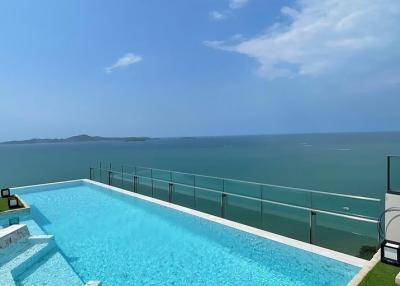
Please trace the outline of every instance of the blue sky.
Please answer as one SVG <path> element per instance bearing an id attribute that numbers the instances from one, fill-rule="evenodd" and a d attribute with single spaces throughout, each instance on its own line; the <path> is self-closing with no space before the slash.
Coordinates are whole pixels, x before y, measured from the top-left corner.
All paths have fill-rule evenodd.
<path id="1" fill-rule="evenodd" d="M 18 139 L 36 137 L 63 137 L 83 133 L 108 136 L 183 136 L 355 131 L 400 130 L 400 1 L 386 0 L 358 0 L 350 1 L 330 0 L 288 1 L 268 0 L 196 0 L 96 1 L 92 0 L 50 1 L 14 1 L 0 2 L 0 140 Z"/>

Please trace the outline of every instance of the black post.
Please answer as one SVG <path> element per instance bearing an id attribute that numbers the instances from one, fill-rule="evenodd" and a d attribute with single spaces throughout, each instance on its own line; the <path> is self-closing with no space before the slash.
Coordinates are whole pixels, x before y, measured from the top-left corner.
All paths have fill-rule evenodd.
<path id="1" fill-rule="evenodd" d="M 121 167 L 121 172 L 122 170 L 121 175 L 121 180 L 122 188 L 124 188 L 124 169 L 122 164 Z"/>
<path id="2" fill-rule="evenodd" d="M 111 185 L 111 171 L 108 171 L 108 184 Z"/>
<path id="3" fill-rule="evenodd" d="M 90 174 L 89 177 L 91 181 L 92 179 L 92 167 L 90 167 Z"/>
<path id="4" fill-rule="evenodd" d="M 194 207 L 195 211 L 197 209 L 196 202 L 196 176 L 193 176 L 193 189 L 194 187 L 193 191 Z"/>
<path id="5" fill-rule="evenodd" d="M 228 195 L 224 193 L 221 193 L 220 208 L 221 214 L 221 218 L 223 218 L 226 216 L 224 215 L 225 209 L 225 197 Z"/>
<path id="6" fill-rule="evenodd" d="M 169 185 L 168 200 L 171 204 L 172 201 L 172 197 L 173 187 L 173 183 L 170 182 Z"/>
<path id="7" fill-rule="evenodd" d="M 153 169 L 150 169 L 151 181 L 151 197 L 154 197 L 154 184 L 153 173 Z"/>
<path id="8" fill-rule="evenodd" d="M 138 178 L 135 174 L 133 182 L 133 190 L 136 194 L 137 190 L 138 185 L 137 187 L 138 183 Z"/>
<path id="9" fill-rule="evenodd" d="M 390 158 L 391 160 L 390 156 L 387 156 L 387 191 L 390 192 L 391 188 L 391 179 L 390 175 L 391 171 L 391 163 Z"/>
<path id="10" fill-rule="evenodd" d="M 310 244 L 314 244 L 314 229 L 316 213 L 315 211 L 310 210 L 309 225 L 309 242 Z"/>
<path id="11" fill-rule="evenodd" d="M 261 229 L 263 229 L 264 224 L 263 209 L 263 188 L 261 184 L 260 185 L 260 204 L 261 220 Z"/>

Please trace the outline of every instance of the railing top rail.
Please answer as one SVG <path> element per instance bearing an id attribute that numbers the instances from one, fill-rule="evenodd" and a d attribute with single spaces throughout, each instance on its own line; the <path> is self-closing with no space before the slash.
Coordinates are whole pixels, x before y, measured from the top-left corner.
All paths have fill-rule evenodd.
<path id="1" fill-rule="evenodd" d="M 136 166 L 124 164 L 123 166 L 140 168 L 151 170 L 155 170 L 167 172 L 171 172 L 179 174 L 189 175 L 197 177 L 216 179 L 227 181 L 242 183 L 255 185 L 259 185 L 269 187 L 302 192 L 312 193 L 330 196 L 343 197 L 351 199 L 354 199 L 370 201 L 381 202 L 381 199 L 377 198 L 368 197 L 344 194 L 332 192 L 326 192 L 303 188 L 294 187 L 278 185 L 265 183 L 261 183 L 242 180 L 237 179 L 225 178 L 213 176 L 204 175 L 193 173 L 189 173 L 171 170 L 160 169 L 140 166 Z"/>
<path id="2" fill-rule="evenodd" d="M 238 194 L 221 191 L 203 187 L 195 186 L 196 189 L 199 189 L 214 193 L 225 194 L 236 197 L 261 202 L 267 203 L 284 206 L 292 208 L 316 212 L 350 219 L 372 223 L 378 223 L 377 219 L 373 217 L 356 214 L 346 214 L 339 212 L 335 212 L 319 209 L 302 206 L 280 202 L 269 200 L 253 197 L 246 196 Z M 107 169 L 94 167 L 90 167 L 91 169 L 96 170 L 108 172 L 123 175 L 127 175 L 136 176 L 140 178 L 144 178 L 153 180 L 161 182 L 169 183 L 169 181 L 167 180 L 160 179 L 143 176 L 131 173 L 127 173 L 113 170 L 111 169 Z M 174 182 L 173 185 L 187 186 L 189 185 Z"/>

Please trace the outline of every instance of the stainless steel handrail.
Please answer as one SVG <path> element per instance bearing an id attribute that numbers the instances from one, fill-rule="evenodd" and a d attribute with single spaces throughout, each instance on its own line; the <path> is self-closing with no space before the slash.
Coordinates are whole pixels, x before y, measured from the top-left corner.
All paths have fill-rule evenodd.
<path id="1" fill-rule="evenodd" d="M 343 197 L 351 199 L 363 200 L 370 201 L 381 202 L 381 199 L 361 196 L 343 194 L 339 193 L 318 191 L 310 189 L 301 188 L 286 186 L 271 184 L 254 182 L 242 180 L 227 178 L 218 177 L 198 174 L 192 173 L 187 173 L 178 171 L 161 169 L 153 168 L 139 166 L 127 165 L 125 164 L 122 166 L 140 168 L 150 170 L 154 170 L 166 172 L 171 172 L 179 174 L 188 175 L 196 177 L 199 177 L 215 179 L 233 182 L 244 183 L 246 184 L 259 185 L 267 187 L 278 188 L 288 190 L 303 192 L 312 193 L 331 196 Z M 152 177 L 147 177 L 150 178 Z"/>
<path id="2" fill-rule="evenodd" d="M 306 207 L 292 204 L 285 203 L 253 197 L 246 196 L 228 192 L 224 191 L 220 191 L 208 188 L 202 187 L 173 182 L 166 180 L 144 176 L 139 175 L 131 173 L 124 173 L 110 169 L 106 169 L 94 167 L 90 167 L 90 179 L 91 177 L 91 171 L 96 170 L 108 172 L 109 176 L 113 173 L 123 175 L 129 175 L 133 177 L 139 178 L 143 178 L 155 181 L 181 186 L 203 190 L 208 192 L 221 194 L 221 196 L 228 195 L 234 197 L 256 201 L 262 203 L 267 203 L 277 205 L 308 211 L 312 214 L 313 213 L 318 213 L 330 215 L 349 219 L 353 220 L 362 221 L 370 223 L 378 223 L 379 221 L 372 217 L 355 214 L 350 215 L 337 212 L 328 211 L 319 209 Z M 108 181 L 111 182 L 110 176 Z"/>

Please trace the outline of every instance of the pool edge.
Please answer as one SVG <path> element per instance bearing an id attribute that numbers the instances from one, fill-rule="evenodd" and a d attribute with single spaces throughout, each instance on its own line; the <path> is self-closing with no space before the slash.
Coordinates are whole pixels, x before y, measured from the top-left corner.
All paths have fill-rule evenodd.
<path id="1" fill-rule="evenodd" d="M 136 193 L 87 179 L 82 179 L 83 182 L 99 186 L 121 193 L 145 200 L 151 202 L 199 217 L 204 219 L 218 223 L 249 233 L 297 248 L 330 258 L 361 268 L 367 265 L 369 261 L 356 257 L 318 246 L 309 244 L 304 242 L 273 233 L 246 225 L 195 210 L 185 207 Z"/>
<path id="2" fill-rule="evenodd" d="M 336 251 L 304 242 L 256 228 L 236 222 L 232 221 L 209 214 L 178 205 L 143 195 L 105 184 L 87 179 L 80 179 L 76 180 L 64 181 L 45 184 L 41 184 L 14 188 L 11 189 L 17 191 L 21 189 L 28 192 L 35 189 L 37 187 L 51 187 L 55 186 L 87 184 L 94 185 L 113 191 L 150 202 L 201 218 L 252 234 L 280 243 L 284 244 L 319 255 L 345 263 L 361 268 L 359 272 L 369 265 L 370 261 L 366 260 Z"/>

